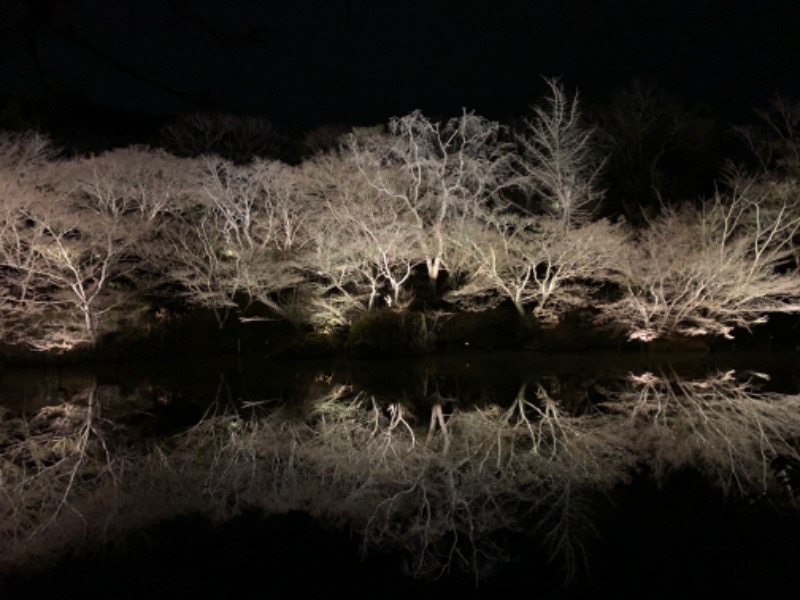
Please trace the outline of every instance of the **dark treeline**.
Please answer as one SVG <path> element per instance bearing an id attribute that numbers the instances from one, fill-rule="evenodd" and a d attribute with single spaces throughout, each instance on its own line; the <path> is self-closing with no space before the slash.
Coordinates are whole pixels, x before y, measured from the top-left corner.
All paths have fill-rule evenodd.
<path id="1" fill-rule="evenodd" d="M 111 337 L 145 336 L 197 308 L 215 315 L 218 325 L 268 320 L 290 323 L 298 333 L 357 347 L 421 351 L 432 350 L 446 325 L 469 313 L 484 314 L 508 306 L 531 332 L 575 322 L 603 332 L 607 339 L 649 341 L 689 337 L 726 338 L 766 321 L 771 314 L 800 312 L 797 235 L 800 219 L 797 178 L 800 173 L 800 106 L 779 96 L 747 125 L 724 127 L 704 110 L 684 104 L 658 87 L 637 82 L 616 93 L 607 105 L 587 109 L 558 80 L 547 80 L 548 91 L 526 116 L 506 126 L 470 112 L 439 121 L 416 111 L 374 127 L 327 126 L 301 133 L 284 131 L 263 118 L 197 113 L 162 123 L 140 139 L 124 134 L 99 138 L 36 133 L 24 109 L 7 106 L 2 121 L 10 129 L 0 137 L 0 262 L 2 266 L 0 317 L 7 345 L 51 351 L 90 347 Z"/>

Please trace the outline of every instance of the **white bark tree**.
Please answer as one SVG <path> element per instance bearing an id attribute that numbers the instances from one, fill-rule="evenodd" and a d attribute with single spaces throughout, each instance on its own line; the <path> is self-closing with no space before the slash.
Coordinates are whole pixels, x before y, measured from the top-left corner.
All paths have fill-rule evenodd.
<path id="1" fill-rule="evenodd" d="M 641 232 L 619 264 L 625 297 L 603 308 L 606 317 L 626 328 L 629 338 L 647 341 L 672 335 L 719 335 L 730 338 L 735 327 L 747 328 L 765 322 L 770 313 L 800 313 L 800 278 L 795 270 L 787 270 L 792 251 L 791 242 L 800 227 L 800 217 L 790 197 L 775 195 L 775 190 L 741 179 L 727 195 L 719 194 L 701 206 L 668 210 Z"/>
<path id="2" fill-rule="evenodd" d="M 623 235 L 620 228 L 604 220 L 565 230 L 561 219 L 545 217 L 522 217 L 515 215 L 495 215 L 483 224 L 475 222 L 465 228 L 456 240 L 462 259 L 462 267 L 470 274 L 468 284 L 450 294 L 450 299 L 464 298 L 469 303 L 472 297 L 491 292 L 499 293 L 512 301 L 520 315 L 527 315 L 533 304 L 533 314 L 546 320 L 556 320 L 569 307 L 587 306 L 591 301 L 587 282 L 599 283 L 611 277 L 615 259 L 622 247 Z"/>
<path id="3" fill-rule="evenodd" d="M 6 303 L 27 320 L 21 341 L 38 350 L 68 349 L 82 343 L 96 344 L 104 330 L 104 317 L 123 300 L 124 295 L 114 284 L 130 270 L 125 260 L 130 256 L 138 224 L 121 216 L 73 209 L 65 198 L 47 196 L 28 190 L 12 198 L 5 198 L 0 213 L 0 260 L 5 269 Z"/>
<path id="4" fill-rule="evenodd" d="M 499 125 L 467 112 L 443 124 L 435 123 L 416 111 L 408 115 L 390 120 L 388 136 L 350 136 L 350 150 L 359 169 L 372 187 L 381 193 L 385 202 L 398 206 L 391 210 L 403 212 L 413 231 L 415 251 L 426 267 L 431 287 L 435 291 L 440 274 L 446 267 L 448 248 L 448 224 L 466 218 L 488 202 L 505 182 L 504 173 L 508 158 L 507 149 L 498 142 Z"/>
<path id="5" fill-rule="evenodd" d="M 308 315 L 314 325 L 322 329 L 348 324 L 356 313 L 381 305 L 396 306 L 408 299 L 406 285 L 419 258 L 415 250 L 414 226 L 401 204 L 390 202 L 364 178 L 348 154 L 328 153 L 319 155 L 301 165 L 305 203 L 316 208 L 309 217 L 309 230 L 313 232 L 313 250 L 303 256 L 303 269 L 306 276 L 304 291 L 310 310 Z"/>
<path id="6" fill-rule="evenodd" d="M 593 130 L 583 123 L 578 96 L 568 97 L 561 83 L 555 79 L 548 79 L 549 94 L 542 105 L 533 106 L 534 117 L 525 121 L 525 129 L 516 136 L 519 147 L 519 154 L 515 163 L 517 174 L 516 183 L 530 196 L 539 198 L 543 204 L 544 211 L 557 217 L 564 229 L 587 222 L 595 211 L 602 194 L 596 181 L 603 162 L 597 159 L 593 143 Z"/>
<path id="7" fill-rule="evenodd" d="M 47 137 L 36 132 L 29 132 L 22 134 L 13 134 L 0 132 L 0 168 L 3 172 L 5 178 L 16 179 L 30 173 L 32 168 L 44 166 L 58 155 L 58 150 Z"/>
<path id="8" fill-rule="evenodd" d="M 142 147 L 131 147 L 112 150 L 97 156 L 75 161 L 60 168 L 57 181 L 52 183 L 63 188 L 63 192 L 75 196 L 77 201 L 88 209 L 116 216 L 127 215 L 136 215 L 149 226 L 157 225 L 159 220 L 184 205 L 192 192 L 191 181 L 196 176 L 197 161 L 178 158 L 161 151 L 155 151 Z"/>
<path id="9" fill-rule="evenodd" d="M 240 289 L 235 285 L 238 280 L 234 258 L 227 249 L 219 216 L 206 207 L 192 207 L 175 217 L 160 243 L 152 249 L 151 259 L 163 273 L 167 281 L 177 284 L 190 304 L 213 311 L 220 329 L 224 326 L 231 312 L 237 306 L 234 300 Z"/>
<path id="10" fill-rule="evenodd" d="M 198 184 L 201 191 L 198 205 L 187 207 L 164 235 L 167 242 L 161 261 L 168 275 L 184 287 L 189 301 L 214 310 L 222 327 L 230 310 L 244 301 L 246 309 L 251 302 L 258 302 L 279 316 L 287 316 L 279 295 L 303 282 L 298 266 L 300 254 L 308 250 L 310 241 L 305 224 L 307 214 L 302 203 L 298 201 L 299 189 L 295 169 L 282 164 L 271 162 L 257 162 L 247 166 L 238 166 L 224 160 L 208 159 Z"/>
<path id="11" fill-rule="evenodd" d="M 30 134 L 0 140 L 0 252 L 3 270 L 4 300 L 6 323 L 15 322 L 13 339 L 39 350 L 68 349 L 80 344 L 95 344 L 104 333 L 113 329 L 110 318 L 132 296 L 128 279 L 138 262 L 134 247 L 147 228 L 143 212 L 118 209 L 103 196 L 86 193 L 77 174 L 87 172 L 85 168 L 91 161 L 54 161 L 56 153 L 42 137 Z"/>

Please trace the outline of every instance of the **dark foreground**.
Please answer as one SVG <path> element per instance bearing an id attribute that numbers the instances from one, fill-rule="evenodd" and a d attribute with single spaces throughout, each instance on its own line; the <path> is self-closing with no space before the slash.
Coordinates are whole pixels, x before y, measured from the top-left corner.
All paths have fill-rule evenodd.
<path id="1" fill-rule="evenodd" d="M 130 536 L 119 548 L 107 549 L 92 556 L 66 559 L 50 571 L 13 575 L 2 581 L 1 598 L 32 600 L 59 597 L 82 598 L 244 598 L 333 596 L 357 598 L 492 597 L 522 594 L 543 598 L 626 597 L 656 598 L 701 597 L 748 598 L 792 598 L 800 587 L 800 512 L 788 505 L 779 507 L 768 501 L 741 500 L 724 502 L 720 494 L 707 488 L 699 476 L 684 473 L 659 490 L 647 480 L 617 488 L 598 513 L 597 534 L 588 550 L 587 563 L 571 583 L 564 584 L 564 573 L 537 550 L 534 536 L 510 532 L 506 544 L 517 559 L 478 585 L 468 574 L 445 574 L 436 581 L 420 581 L 408 576 L 402 558 L 372 550 L 366 558 L 361 555 L 358 539 L 348 533 L 318 526 L 310 516 L 299 513 L 266 518 L 250 513 L 219 526 L 201 518 L 184 518 Z"/>

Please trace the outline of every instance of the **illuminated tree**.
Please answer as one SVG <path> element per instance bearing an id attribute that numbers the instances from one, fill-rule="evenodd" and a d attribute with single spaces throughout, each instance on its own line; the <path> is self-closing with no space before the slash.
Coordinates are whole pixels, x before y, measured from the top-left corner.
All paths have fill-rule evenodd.
<path id="1" fill-rule="evenodd" d="M 752 180 L 738 179 L 727 195 L 719 194 L 700 206 L 668 210 L 640 232 L 619 263 L 624 298 L 604 307 L 605 317 L 625 327 L 629 338 L 647 341 L 671 335 L 719 335 L 730 338 L 735 327 L 749 328 L 765 321 L 770 313 L 800 313 L 800 279 L 795 271 L 787 270 L 791 252 L 791 242 L 800 227 L 796 198 Z"/>
<path id="2" fill-rule="evenodd" d="M 149 226 L 157 226 L 164 217 L 183 207 L 192 191 L 191 182 L 196 175 L 197 162 L 176 157 L 161 151 L 154 151 L 144 147 L 130 147 L 111 150 L 97 156 L 58 165 L 55 176 L 50 178 L 51 185 L 74 196 L 79 206 L 101 211 L 110 215 L 136 215 Z"/>
<path id="3" fill-rule="evenodd" d="M 448 295 L 448 299 L 470 303 L 473 297 L 497 292 L 512 301 L 520 315 L 526 315 L 533 304 L 533 314 L 548 320 L 556 320 L 566 309 L 590 305 L 590 287 L 610 278 L 616 258 L 622 249 L 623 235 L 620 229 L 604 220 L 565 230 L 561 219 L 542 217 L 524 217 L 512 215 L 494 215 L 482 223 L 476 221 L 466 225 L 457 239 L 458 253 L 462 256 L 461 267 L 469 276 L 464 286 Z"/>
<path id="4" fill-rule="evenodd" d="M 320 209 L 315 211 L 314 224 L 316 245 L 313 257 L 309 257 L 309 268 L 326 279 L 340 295 L 365 298 L 363 307 L 371 310 L 379 299 L 384 305 L 397 306 L 415 264 L 420 260 L 415 247 L 414 223 L 402 205 L 395 202 L 387 202 L 385 197 L 365 180 L 349 156 L 338 154 L 326 154 L 304 164 L 303 169 L 309 202 L 314 202 Z"/>
<path id="5" fill-rule="evenodd" d="M 403 214 L 414 235 L 414 250 L 426 267 L 431 287 L 435 290 L 440 273 L 446 268 L 448 248 L 448 225 L 467 218 L 492 198 L 503 184 L 508 157 L 507 149 L 498 143 L 499 125 L 467 112 L 442 124 L 434 122 L 416 111 L 403 117 L 393 118 L 389 124 L 389 135 L 351 136 L 349 146 L 356 164 L 371 186 L 382 194 L 384 202 L 396 205 L 395 211 Z"/>
<path id="6" fill-rule="evenodd" d="M 200 191 L 196 204 L 186 206 L 164 232 L 162 254 L 156 260 L 171 278 L 183 287 L 190 302 L 214 310 L 222 327 L 230 309 L 239 306 L 239 302 L 259 302 L 281 317 L 285 311 L 278 294 L 299 284 L 302 280 L 298 270 L 298 258 L 309 246 L 305 223 L 307 214 L 297 197 L 299 193 L 295 169 L 276 162 L 258 162 L 245 166 L 238 166 L 222 159 L 208 159 L 197 184 Z"/>
<path id="7" fill-rule="evenodd" d="M 30 176 L 32 168 L 44 166 L 59 154 L 59 150 L 54 146 L 49 138 L 36 132 L 30 132 L 19 134 L 12 134 L 0 132 L 0 168 L 3 172 L 4 178 L 16 180 Z"/>
<path id="8" fill-rule="evenodd" d="M 602 162 L 596 158 L 593 146 L 593 130 L 583 124 L 578 97 L 568 98 L 561 83 L 554 79 L 546 80 L 550 91 L 543 105 L 533 106 L 534 118 L 525 120 L 525 129 L 515 137 L 520 147 L 515 164 L 518 175 L 515 181 L 528 195 L 540 199 L 545 212 L 556 216 L 565 229 L 587 221 L 595 210 L 602 194 L 597 185 L 597 178 Z"/>
<path id="9" fill-rule="evenodd" d="M 131 267 L 126 264 L 140 226 L 135 220 L 101 211 L 75 210 L 64 197 L 45 196 L 30 189 L 4 199 L 0 215 L 0 260 L 5 269 L 6 305 L 13 309 L 12 313 L 25 318 L 26 326 L 20 333 L 23 342 L 39 350 L 68 349 L 80 343 L 96 344 L 102 332 L 105 316 L 122 302 L 124 295 L 115 284 Z"/>
<path id="10" fill-rule="evenodd" d="M 10 339 L 41 350 L 66 349 L 82 343 L 95 344 L 104 332 L 112 329 L 111 316 L 130 296 L 130 281 L 126 281 L 136 266 L 134 244 L 147 228 L 141 212 L 119 210 L 98 196 L 85 193 L 81 180 L 74 175 L 86 163 L 51 160 L 56 154 L 41 137 L 34 134 L 0 140 L 1 201 L 0 206 L 0 260 L 2 268 L 4 320 L 11 331 Z"/>

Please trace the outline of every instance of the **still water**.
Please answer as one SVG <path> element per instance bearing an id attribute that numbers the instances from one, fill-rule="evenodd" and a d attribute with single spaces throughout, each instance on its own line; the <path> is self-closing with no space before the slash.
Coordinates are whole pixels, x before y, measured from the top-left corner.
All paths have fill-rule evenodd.
<path id="1" fill-rule="evenodd" d="M 313 594 L 338 590 L 365 597 L 457 593 L 478 597 L 528 589 L 550 596 L 575 597 L 600 593 L 658 597 L 726 591 L 734 596 L 776 597 L 797 585 L 795 567 L 800 561 L 800 461 L 800 372 L 796 353 L 661 355 L 605 353 L 560 355 L 467 351 L 423 358 L 384 360 L 271 361 L 258 357 L 218 357 L 170 362 L 1 370 L 0 568 L 3 597 L 51 597 L 56 593 L 111 597 L 263 597 L 272 593 Z"/>

